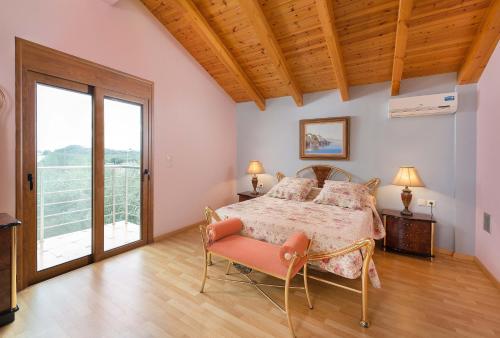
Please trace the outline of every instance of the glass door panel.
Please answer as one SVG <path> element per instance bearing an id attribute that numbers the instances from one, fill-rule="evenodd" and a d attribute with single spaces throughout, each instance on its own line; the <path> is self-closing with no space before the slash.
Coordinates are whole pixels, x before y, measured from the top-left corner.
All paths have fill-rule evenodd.
<path id="1" fill-rule="evenodd" d="M 126 101 L 109 98 L 104 98 L 104 166 L 105 170 L 104 177 L 104 251 L 110 250 L 134 242 L 141 240 L 141 214 L 142 198 L 141 189 L 142 127 L 142 105 Z"/>
<path id="2" fill-rule="evenodd" d="M 36 83 L 36 161 L 37 193 L 36 197 L 37 213 L 37 272 L 92 254 L 92 139 L 93 104 L 91 95 L 48 85 Z"/>

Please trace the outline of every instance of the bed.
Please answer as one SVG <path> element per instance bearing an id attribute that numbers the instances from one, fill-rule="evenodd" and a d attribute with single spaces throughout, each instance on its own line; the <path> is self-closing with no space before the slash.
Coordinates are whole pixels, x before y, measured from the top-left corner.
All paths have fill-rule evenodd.
<path id="1" fill-rule="evenodd" d="M 375 200 L 374 196 L 380 180 L 375 178 L 365 183 L 373 197 L 371 205 L 360 210 L 342 208 L 330 205 L 318 204 L 313 202 L 314 192 L 304 201 L 285 200 L 264 195 L 250 200 L 230 205 L 214 210 L 209 208 L 205 210 L 207 221 L 235 217 L 240 218 L 244 224 L 243 235 L 275 244 L 282 244 L 294 231 L 303 231 L 313 240 L 309 264 L 328 272 L 350 279 L 362 278 L 362 290 L 357 290 L 319 277 L 309 276 L 314 279 L 362 294 L 362 315 L 361 326 L 368 327 L 367 312 L 367 280 L 370 279 L 372 285 L 377 288 L 381 286 L 375 266 L 371 258 L 374 247 L 374 239 L 382 239 L 385 235 L 384 228 L 375 207 Z M 318 187 L 322 187 L 326 179 L 351 181 L 352 175 L 334 166 L 321 165 L 307 167 L 296 172 L 297 177 L 311 175 L 318 180 Z M 284 176 L 281 172 L 276 175 L 279 182 Z"/>

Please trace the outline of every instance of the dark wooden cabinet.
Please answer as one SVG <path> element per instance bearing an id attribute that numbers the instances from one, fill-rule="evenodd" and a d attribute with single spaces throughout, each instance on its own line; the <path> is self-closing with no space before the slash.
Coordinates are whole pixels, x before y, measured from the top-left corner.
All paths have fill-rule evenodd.
<path id="1" fill-rule="evenodd" d="M 15 313 L 18 309 L 17 305 L 16 286 L 16 228 L 20 223 L 19 221 L 4 213 L 0 213 L 0 326 L 14 321 L 15 317 Z"/>
<path id="2" fill-rule="evenodd" d="M 241 202 L 252 199 L 258 197 L 262 196 L 262 194 L 258 194 L 256 195 L 251 191 L 247 191 L 239 193 L 238 194 L 239 198 L 239 202 Z"/>
<path id="3" fill-rule="evenodd" d="M 381 213 L 386 231 L 386 236 L 384 239 L 384 250 L 388 249 L 405 253 L 428 257 L 432 259 L 434 256 L 434 236 L 435 222 L 430 215 L 418 213 L 415 213 L 411 216 L 402 216 L 399 211 L 384 209 Z"/>

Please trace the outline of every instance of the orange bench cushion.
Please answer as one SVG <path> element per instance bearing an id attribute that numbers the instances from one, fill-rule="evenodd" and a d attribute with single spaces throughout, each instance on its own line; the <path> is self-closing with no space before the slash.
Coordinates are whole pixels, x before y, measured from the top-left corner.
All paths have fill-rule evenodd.
<path id="1" fill-rule="evenodd" d="M 276 245 L 264 242 L 254 239 L 237 235 L 230 235 L 219 240 L 209 246 L 208 251 L 238 263 L 278 278 L 285 279 L 289 268 L 281 263 L 280 252 L 281 246 Z M 294 266 L 291 277 L 295 276 L 300 270 L 306 262 L 306 258 L 301 258 Z"/>
<path id="2" fill-rule="evenodd" d="M 243 224 L 240 219 L 236 218 L 231 218 L 215 223 L 213 223 L 207 226 L 207 230 L 208 238 L 210 242 L 214 242 L 223 238 L 229 235 L 237 234 L 243 229 Z"/>
<path id="3" fill-rule="evenodd" d="M 280 248 L 280 259 L 283 265 L 287 267 L 289 266 L 294 253 L 296 253 L 301 256 L 304 256 L 307 252 L 308 247 L 309 243 L 309 240 L 306 235 L 302 232 L 296 232 L 290 236 Z"/>

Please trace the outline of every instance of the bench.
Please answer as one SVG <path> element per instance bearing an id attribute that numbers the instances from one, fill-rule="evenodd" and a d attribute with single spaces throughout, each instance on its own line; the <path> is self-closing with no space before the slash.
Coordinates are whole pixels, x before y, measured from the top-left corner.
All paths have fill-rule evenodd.
<path id="1" fill-rule="evenodd" d="M 245 283 L 253 286 L 277 307 L 286 314 L 291 337 L 295 337 L 290 312 L 288 299 L 291 280 L 303 269 L 304 287 L 295 287 L 305 290 L 308 305 L 312 310 L 307 281 L 307 264 L 309 250 L 312 241 L 302 232 L 295 233 L 282 245 L 276 245 L 243 236 L 239 234 L 243 227 L 241 220 L 236 218 L 232 218 L 200 227 L 204 251 L 204 271 L 200 293 L 204 292 L 205 283 L 207 279 L 212 279 L 238 283 Z M 255 270 L 284 281 L 285 304 L 284 308 L 269 297 L 260 287 L 264 285 L 283 288 L 283 285 L 263 284 L 255 281 L 248 276 L 248 271 L 241 272 L 245 270 Z M 212 255 L 228 260 L 226 275 L 228 274 L 232 265 L 236 264 L 246 267 L 246 269 L 239 269 L 241 275 L 247 280 L 235 280 L 227 278 L 216 278 L 207 276 Z"/>

